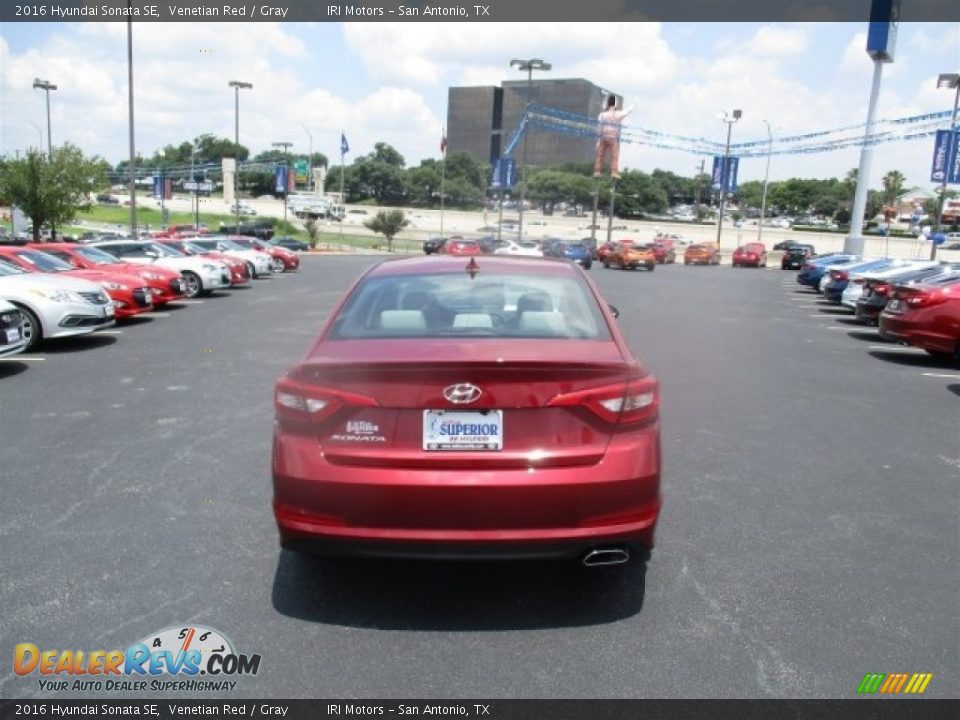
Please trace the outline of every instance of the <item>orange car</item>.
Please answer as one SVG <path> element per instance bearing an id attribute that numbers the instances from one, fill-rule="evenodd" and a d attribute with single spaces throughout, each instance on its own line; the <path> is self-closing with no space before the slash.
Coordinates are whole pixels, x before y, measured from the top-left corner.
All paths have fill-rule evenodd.
<path id="1" fill-rule="evenodd" d="M 613 248 L 603 255 L 602 263 L 605 269 L 617 264 L 621 269 L 635 269 L 639 266 L 644 266 L 649 271 L 653 271 L 657 263 L 655 253 L 648 247 L 640 246 L 631 240 L 623 240 L 613 244 Z"/>
<path id="2" fill-rule="evenodd" d="M 684 253 L 684 265 L 696 264 L 709 265 L 720 265 L 720 254 L 718 248 L 712 243 L 710 244 L 696 244 L 688 246 Z"/>

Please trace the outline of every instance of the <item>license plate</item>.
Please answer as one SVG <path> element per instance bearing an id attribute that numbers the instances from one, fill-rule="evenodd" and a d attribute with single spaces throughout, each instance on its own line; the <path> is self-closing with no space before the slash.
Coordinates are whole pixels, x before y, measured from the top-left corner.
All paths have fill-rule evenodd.
<path id="1" fill-rule="evenodd" d="M 107 304 L 104 308 L 105 317 L 113 317 L 115 314 L 115 306 L 112 302 Z"/>
<path id="2" fill-rule="evenodd" d="M 497 451 L 502 449 L 503 439 L 503 415 L 502 410 L 470 411 L 425 410 L 423 416 L 423 450 L 454 450 Z"/>
<path id="3" fill-rule="evenodd" d="M 891 299 L 886 306 L 886 310 L 898 312 L 902 309 L 902 304 L 901 300 L 897 299 Z"/>
<path id="4" fill-rule="evenodd" d="M 18 341 L 21 339 L 20 330 L 19 328 L 9 328 L 5 330 L 6 334 L 6 339 L 7 343 L 13 343 Z"/>

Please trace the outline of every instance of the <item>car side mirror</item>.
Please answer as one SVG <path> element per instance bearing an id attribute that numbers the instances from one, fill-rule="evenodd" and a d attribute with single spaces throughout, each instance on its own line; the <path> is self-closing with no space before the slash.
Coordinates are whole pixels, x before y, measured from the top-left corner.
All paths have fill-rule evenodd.
<path id="1" fill-rule="evenodd" d="M 618 319 L 619 318 L 621 313 L 617 307 L 611 304 L 607 304 L 610 311 L 614 318 Z"/>

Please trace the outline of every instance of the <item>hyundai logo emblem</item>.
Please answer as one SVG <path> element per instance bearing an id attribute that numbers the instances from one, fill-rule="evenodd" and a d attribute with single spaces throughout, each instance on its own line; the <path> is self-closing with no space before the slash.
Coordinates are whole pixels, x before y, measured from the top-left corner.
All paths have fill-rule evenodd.
<path id="1" fill-rule="evenodd" d="M 452 404 L 468 404 L 474 402 L 483 394 L 480 388 L 468 383 L 461 383 L 446 387 L 443 392 L 444 397 Z"/>

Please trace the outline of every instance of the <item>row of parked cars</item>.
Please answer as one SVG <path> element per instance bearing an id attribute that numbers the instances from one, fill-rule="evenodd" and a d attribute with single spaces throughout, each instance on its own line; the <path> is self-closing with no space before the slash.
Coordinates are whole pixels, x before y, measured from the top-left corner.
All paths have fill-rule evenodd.
<path id="1" fill-rule="evenodd" d="M 0 357 L 32 349 L 47 340 L 86 334 L 112 326 L 116 322 L 151 311 L 173 301 L 209 294 L 215 291 L 247 284 L 253 279 L 299 269 L 300 259 L 296 253 L 250 237 L 166 232 L 149 239 L 117 239 L 87 243 L 32 243 L 17 245 L 0 245 Z"/>
<path id="2" fill-rule="evenodd" d="M 797 276 L 797 282 L 823 295 L 826 302 L 847 309 L 862 323 L 877 326 L 881 336 L 887 340 L 922 349 L 933 356 L 960 361 L 960 263 L 948 263 L 922 259 L 868 258 L 839 253 L 807 258 Z"/>

